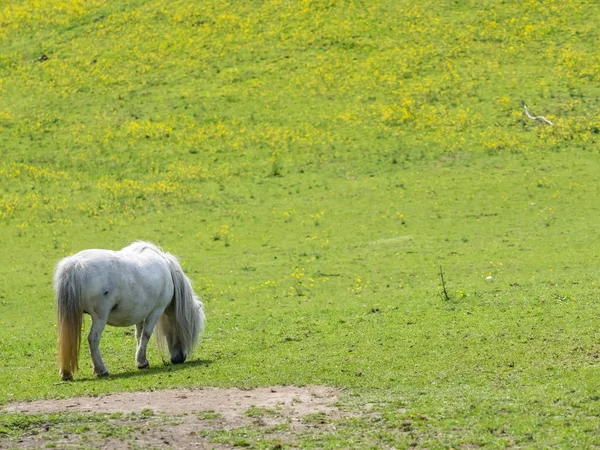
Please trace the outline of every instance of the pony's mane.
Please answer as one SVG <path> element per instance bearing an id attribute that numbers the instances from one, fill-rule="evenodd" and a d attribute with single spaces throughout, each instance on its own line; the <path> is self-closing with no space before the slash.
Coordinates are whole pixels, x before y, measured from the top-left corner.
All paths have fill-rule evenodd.
<path id="1" fill-rule="evenodd" d="M 154 244 L 146 241 L 137 241 L 122 249 L 124 251 L 130 251 L 140 253 L 146 250 L 150 250 L 155 252 L 159 254 L 159 255 L 163 255 L 164 253 L 161 248 Z"/>

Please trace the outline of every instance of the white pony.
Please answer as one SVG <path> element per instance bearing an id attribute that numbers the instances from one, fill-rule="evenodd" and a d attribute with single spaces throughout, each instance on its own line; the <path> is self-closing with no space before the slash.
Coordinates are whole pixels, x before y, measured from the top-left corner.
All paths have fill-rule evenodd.
<path id="1" fill-rule="evenodd" d="M 145 353 L 148 342 L 156 325 L 158 346 L 167 344 L 171 362 L 175 364 L 183 363 L 193 350 L 204 327 L 205 319 L 202 303 L 194 292 L 176 257 L 151 243 L 138 241 L 119 251 L 90 249 L 63 259 L 57 264 L 53 281 L 57 304 L 59 373 L 63 380 L 72 380 L 74 372 L 78 369 L 83 313 L 89 314 L 93 320 L 88 339 L 94 374 L 100 377 L 109 375 L 99 352 L 100 338 L 106 324 L 121 327 L 136 325 L 136 366 L 141 369 L 150 367 Z"/>

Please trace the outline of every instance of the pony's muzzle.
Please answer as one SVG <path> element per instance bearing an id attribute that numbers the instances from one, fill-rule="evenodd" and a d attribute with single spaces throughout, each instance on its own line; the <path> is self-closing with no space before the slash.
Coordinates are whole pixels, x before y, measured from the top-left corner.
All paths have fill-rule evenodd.
<path id="1" fill-rule="evenodd" d="M 179 364 L 184 363 L 186 359 L 186 355 L 183 353 L 179 353 L 175 356 L 171 357 L 171 362 L 174 364 Z"/>

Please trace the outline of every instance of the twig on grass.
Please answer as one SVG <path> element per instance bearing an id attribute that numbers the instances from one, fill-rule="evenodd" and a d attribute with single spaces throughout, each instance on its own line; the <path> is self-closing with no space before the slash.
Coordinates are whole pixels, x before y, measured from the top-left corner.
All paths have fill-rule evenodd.
<path id="1" fill-rule="evenodd" d="M 444 292 L 440 293 L 440 297 L 441 297 L 447 301 L 450 301 L 450 298 L 447 292 L 445 283 L 442 265 L 440 265 L 440 274 L 442 285 L 443 291 Z M 442 295 L 443 293 L 443 297 Z"/>
<path id="2" fill-rule="evenodd" d="M 536 116 L 531 114 L 527 106 L 523 100 L 522 99 L 522 104 L 524 108 L 526 116 L 531 119 L 534 120 L 539 120 L 544 122 L 552 126 L 553 126 L 553 124 L 550 120 L 543 116 Z"/>

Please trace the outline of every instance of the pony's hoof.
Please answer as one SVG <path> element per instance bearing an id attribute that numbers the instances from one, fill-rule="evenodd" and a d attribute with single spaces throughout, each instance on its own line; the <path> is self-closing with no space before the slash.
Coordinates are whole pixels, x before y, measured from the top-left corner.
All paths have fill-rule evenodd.
<path id="1" fill-rule="evenodd" d="M 150 367 L 149 361 L 145 363 L 140 365 L 140 364 L 137 365 L 138 369 L 142 369 L 141 370 L 145 369 L 149 369 Z"/>
<path id="2" fill-rule="evenodd" d="M 73 379 L 73 374 L 70 372 L 63 372 L 60 374 L 64 382 L 65 381 L 72 381 Z"/>
<path id="3" fill-rule="evenodd" d="M 106 369 L 104 372 L 94 372 L 94 375 L 99 378 L 104 378 L 109 377 L 109 373 Z"/>

